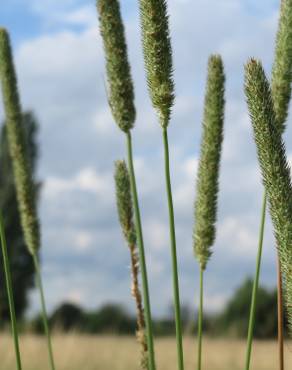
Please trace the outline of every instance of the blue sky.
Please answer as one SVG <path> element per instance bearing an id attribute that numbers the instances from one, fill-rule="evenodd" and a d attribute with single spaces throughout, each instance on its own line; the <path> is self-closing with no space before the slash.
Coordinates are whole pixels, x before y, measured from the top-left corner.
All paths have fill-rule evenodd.
<path id="1" fill-rule="evenodd" d="M 44 182 L 40 207 L 43 241 L 42 255 L 44 279 L 49 308 L 52 309 L 63 300 L 79 303 L 88 308 L 98 307 L 105 302 L 120 302 L 133 309 L 129 288 L 129 255 L 122 238 L 116 214 L 112 173 L 114 160 L 125 156 L 124 138 L 113 121 L 107 105 L 104 84 L 104 59 L 94 2 L 73 0 L 1 0 L 0 24 L 8 28 L 11 34 L 23 108 L 34 110 L 41 124 L 39 140 L 40 144 L 39 178 Z M 279 4 L 278 0 L 253 1 L 249 0 L 169 0 L 170 25 L 174 55 L 176 98 L 172 121 L 169 128 L 173 185 L 177 227 L 178 253 L 182 302 L 193 306 L 198 304 L 198 269 L 192 250 L 193 205 L 200 138 L 207 60 L 210 53 L 221 53 L 224 60 L 227 78 L 226 95 L 227 99 L 225 134 L 220 185 L 218 231 L 213 255 L 206 274 L 206 308 L 212 311 L 219 310 L 242 280 L 254 273 L 262 191 L 251 127 L 243 94 L 243 65 L 250 56 L 261 58 L 268 74 L 271 70 Z M 141 204 L 153 310 L 157 316 L 167 311 L 172 295 L 166 200 L 164 190 L 161 131 L 148 97 L 141 50 L 137 1 L 121 0 L 136 93 L 137 121 L 133 132 L 136 170 Z M 262 282 L 270 287 L 275 285 L 275 249 L 271 226 L 268 221 L 263 259 Z M 286 136 L 288 154 L 292 159 L 291 126 L 290 117 Z M 33 291 L 31 298 L 33 312 L 37 311 L 39 306 L 37 295 Z M 0 105 L 0 118 L 5 117 Z"/>

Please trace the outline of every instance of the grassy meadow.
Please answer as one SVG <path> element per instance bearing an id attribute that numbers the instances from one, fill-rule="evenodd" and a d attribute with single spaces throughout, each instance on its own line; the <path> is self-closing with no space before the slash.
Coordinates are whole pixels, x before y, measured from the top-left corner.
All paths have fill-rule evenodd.
<path id="1" fill-rule="evenodd" d="M 139 362 L 139 350 L 134 337 L 102 336 L 83 336 L 70 334 L 68 335 L 55 335 L 54 340 L 54 345 L 56 361 L 59 370 L 127 370 L 136 369 Z M 220 339 L 205 339 L 205 345 L 206 352 L 203 358 L 204 370 L 241 370 L 245 353 L 246 343 L 242 340 Z M 45 370 L 49 369 L 48 365 L 45 339 L 30 335 L 24 335 L 20 340 L 23 363 L 23 368 L 27 370 Z M 277 352 L 276 341 L 255 341 L 252 358 L 251 369 L 260 370 L 273 370 L 277 368 Z M 176 345 L 175 338 L 161 338 L 156 341 L 157 364 L 161 370 L 176 370 Z M 1 364 L 1 369 L 10 370 L 15 370 L 15 361 L 12 343 L 10 336 L 5 336 L 1 340 L 0 352 Z M 196 344 L 193 338 L 186 337 L 185 342 L 185 370 L 195 369 L 196 353 Z M 285 345 L 286 359 L 286 369 L 292 368 L 292 343 L 288 341 Z"/>

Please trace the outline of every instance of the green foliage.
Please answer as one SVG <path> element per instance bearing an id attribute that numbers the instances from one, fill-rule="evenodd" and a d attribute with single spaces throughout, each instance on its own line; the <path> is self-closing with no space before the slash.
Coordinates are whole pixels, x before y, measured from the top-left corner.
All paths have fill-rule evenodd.
<path id="1" fill-rule="evenodd" d="M 4 216 L 5 232 L 7 241 L 13 289 L 15 294 L 14 298 L 16 317 L 21 318 L 27 306 L 28 302 L 27 298 L 29 291 L 33 286 L 34 270 L 32 258 L 26 247 L 23 232 L 21 226 L 14 179 L 11 158 L 10 158 L 6 132 L 6 128 L 4 125 L 1 132 L 0 143 L 0 208 L 5 211 Z M 32 170 L 34 171 L 38 154 L 36 139 L 38 124 L 33 114 L 29 112 L 23 114 L 22 119 L 22 127 L 23 127 L 27 151 Z M 3 272 L 2 256 L 0 255 L 0 316 L 1 323 L 6 322 L 9 318 L 9 312 L 6 289 L 4 285 Z M 33 185 L 35 193 L 38 193 L 39 184 L 34 181 Z"/>
<path id="2" fill-rule="evenodd" d="M 208 74 L 207 89 L 205 99 L 205 106 L 203 124 L 203 135 L 201 145 L 200 159 L 197 178 L 197 195 L 195 205 L 195 225 L 193 235 L 193 241 L 196 256 L 202 268 L 205 269 L 208 260 L 211 255 L 210 247 L 214 244 L 216 230 L 215 226 L 217 211 L 217 200 L 219 188 L 218 182 L 220 165 L 221 150 L 223 138 L 224 110 L 225 101 L 224 100 L 224 86 L 225 80 L 223 64 L 220 56 L 215 55 L 210 57 L 208 65 Z"/>
<path id="3" fill-rule="evenodd" d="M 124 236 L 129 245 L 130 246 L 135 245 L 136 241 L 136 234 L 135 227 L 133 221 L 133 211 L 132 198 L 130 184 L 130 179 L 127 167 L 125 161 L 116 161 L 115 166 L 115 175 L 116 193 L 117 205 L 120 223 L 123 231 Z"/>
<path id="4" fill-rule="evenodd" d="M 283 132 L 285 128 L 285 123 L 287 118 L 289 105 L 291 94 L 292 70 L 292 0 L 281 0 L 281 9 L 278 30 L 276 42 L 275 59 L 272 72 L 272 95 L 274 106 L 276 119 L 281 131 Z"/>
<path id="5" fill-rule="evenodd" d="M 5 29 L 0 29 L 0 76 L 6 121 L 7 132 L 10 154 L 12 159 L 17 195 L 21 218 L 21 222 L 24 232 L 26 244 L 31 253 L 36 253 L 40 245 L 40 234 L 39 225 L 36 208 L 36 196 L 35 189 L 31 173 L 32 171 L 26 150 L 24 132 L 22 125 L 22 119 L 20 102 L 18 93 L 16 76 L 14 68 L 11 48 L 8 34 Z"/>
<path id="6" fill-rule="evenodd" d="M 100 31 L 102 36 L 106 58 L 107 79 L 109 84 L 109 102 L 114 119 L 122 131 L 127 132 L 134 126 L 136 113 L 134 103 L 134 90 L 127 53 L 127 48 L 123 23 L 121 18 L 119 0 L 97 0 L 97 7 L 99 15 Z"/>
<path id="7" fill-rule="evenodd" d="M 252 60 L 246 65 L 245 74 L 245 91 L 250 114 L 253 126 L 259 161 L 262 173 L 263 181 L 267 192 L 270 208 L 270 212 L 274 228 L 279 254 L 284 281 L 284 294 L 290 329 L 292 332 L 292 222 L 292 191 L 290 175 L 290 169 L 287 160 L 284 144 L 281 135 L 281 131 L 277 123 L 273 107 L 272 97 L 270 87 L 260 62 Z"/>
<path id="8" fill-rule="evenodd" d="M 228 334 L 229 335 L 237 337 L 244 337 L 247 335 L 247 331 L 249 318 L 250 302 L 253 286 L 253 281 L 248 279 L 238 288 L 233 296 L 228 303 L 221 316 L 218 318 L 217 323 L 219 332 Z M 260 287 L 258 290 L 258 302 L 255 315 L 255 321 L 254 336 L 258 338 L 264 338 L 275 337 L 277 330 L 277 294 L 276 290 L 268 291 L 264 288 Z"/>
<path id="9" fill-rule="evenodd" d="M 170 119 L 171 111 L 174 101 L 174 84 L 172 76 L 173 72 L 171 42 L 169 32 L 167 9 L 167 5 L 165 0 L 140 0 L 140 10 L 142 33 L 142 39 L 144 54 L 145 65 L 147 72 L 147 78 L 149 90 L 153 105 L 158 113 L 161 125 L 165 128 L 167 127 Z"/>

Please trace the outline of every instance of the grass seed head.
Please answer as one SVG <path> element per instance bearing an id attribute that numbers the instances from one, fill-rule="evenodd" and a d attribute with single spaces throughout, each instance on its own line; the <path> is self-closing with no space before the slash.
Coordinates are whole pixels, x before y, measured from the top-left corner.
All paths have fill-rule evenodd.
<path id="1" fill-rule="evenodd" d="M 208 67 L 208 73 L 207 86 L 205 98 L 205 106 L 203 122 L 203 133 L 201 145 L 200 158 L 197 179 L 197 197 L 195 203 L 195 225 L 193 234 L 193 238 L 195 254 L 202 268 L 205 269 L 208 260 L 212 253 L 210 249 L 214 242 L 216 231 L 217 201 L 219 186 L 218 182 L 220 166 L 221 150 L 223 138 L 224 108 L 225 103 L 224 96 L 225 77 L 223 63 L 221 57 L 217 55 L 210 56 Z"/>
<path id="2" fill-rule="evenodd" d="M 165 128 L 167 127 L 170 119 L 171 111 L 174 101 L 174 84 L 172 76 L 173 75 L 172 52 L 169 30 L 169 22 L 167 12 L 167 5 L 166 0 L 140 0 L 140 10 L 142 33 L 142 39 L 148 86 L 153 105 L 158 113 L 161 125 Z"/>
<path id="3" fill-rule="evenodd" d="M 124 236 L 129 245 L 133 245 L 136 244 L 136 233 L 134 224 L 133 219 L 133 208 L 131 190 L 130 183 L 130 179 L 127 167 L 125 161 L 115 161 L 115 180 L 116 192 L 117 206 L 120 223 L 123 231 Z"/>
<path id="4" fill-rule="evenodd" d="M 282 0 L 278 30 L 276 41 L 275 59 L 272 72 L 272 95 L 277 123 L 283 133 L 285 127 L 285 123 L 288 115 L 288 111 L 291 94 L 292 70 L 292 0 Z"/>
<path id="5" fill-rule="evenodd" d="M 270 211 L 275 233 L 284 281 L 284 294 L 290 330 L 292 335 L 292 190 L 290 174 L 290 169 L 287 160 L 285 148 L 281 135 L 282 131 L 278 124 L 274 110 L 271 89 L 262 66 L 260 62 L 253 59 L 247 63 L 245 70 L 245 92 L 250 115 L 252 123 L 259 161 L 264 185 L 266 189 L 269 203 Z"/>
<path id="6" fill-rule="evenodd" d="M 12 52 L 8 32 L 2 28 L 0 30 L 0 77 L 6 118 L 7 136 L 9 145 L 9 149 L 12 160 L 20 215 L 26 244 L 29 250 L 33 254 L 38 250 L 40 245 L 40 230 L 36 207 L 36 195 L 34 189 L 31 169 L 27 154 L 27 149 L 25 145 L 24 134 L 22 126 L 22 120 L 21 109 L 17 85 L 16 73 L 14 68 Z"/>
<path id="7" fill-rule="evenodd" d="M 99 15 L 100 30 L 103 41 L 106 59 L 107 80 L 109 85 L 109 104 L 111 108 L 114 119 L 122 131 L 128 132 L 134 125 L 136 114 L 134 102 L 134 91 L 129 62 L 128 61 L 127 48 L 124 27 L 121 16 L 120 7 L 118 0 L 97 0 L 97 7 Z"/>

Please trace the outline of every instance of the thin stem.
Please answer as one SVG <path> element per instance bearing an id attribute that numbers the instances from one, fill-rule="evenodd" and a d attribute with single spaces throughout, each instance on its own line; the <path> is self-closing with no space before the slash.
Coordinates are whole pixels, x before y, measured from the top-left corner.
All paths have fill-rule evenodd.
<path id="1" fill-rule="evenodd" d="M 251 303 L 249 322 L 247 342 L 246 360 L 245 365 L 245 370 L 249 370 L 250 366 L 252 346 L 255 322 L 255 318 L 257 301 L 257 297 L 259 282 L 260 271 L 261 265 L 261 260 L 263 244 L 264 233 L 265 225 L 266 214 L 267 202 L 267 196 L 266 191 L 264 193 L 262 207 L 261 220 L 259 238 L 258 251 L 256 265 L 256 270 L 253 287 Z"/>
<path id="2" fill-rule="evenodd" d="M 284 370 L 284 336 L 283 331 L 284 327 L 283 318 L 283 298 L 282 279 L 281 266 L 279 256 L 277 258 L 278 271 L 277 269 L 277 282 L 278 302 L 277 301 L 278 308 L 278 342 L 279 364 L 279 370 Z"/>
<path id="3" fill-rule="evenodd" d="M 184 368 L 183 348 L 182 339 L 182 332 L 181 319 L 180 308 L 179 285 L 177 261 L 176 245 L 175 226 L 174 213 L 172 195 L 170 173 L 169 154 L 168 139 L 167 128 L 163 128 L 163 140 L 164 146 L 165 166 L 165 170 L 166 186 L 168 203 L 169 215 L 170 236 L 171 244 L 172 269 L 173 285 L 174 301 L 175 315 L 176 337 L 177 344 L 178 364 L 178 369 L 183 370 Z"/>
<path id="4" fill-rule="evenodd" d="M 149 354 L 149 370 L 155 370 L 155 357 L 154 348 L 153 333 L 152 324 L 151 309 L 149 291 L 147 273 L 144 245 L 142 227 L 139 204 L 137 191 L 133 161 L 132 144 L 131 134 L 129 131 L 127 134 L 127 142 L 128 162 L 130 178 L 131 187 L 133 199 L 135 219 L 135 223 L 137 235 L 137 241 L 139 253 L 140 269 L 141 267 L 142 286 L 143 298 L 144 302 L 145 316 L 147 339 L 148 350 Z"/>
<path id="5" fill-rule="evenodd" d="M 0 234 L 2 250 L 4 268 L 6 283 L 8 299 L 10 314 L 11 322 L 11 326 L 13 337 L 15 353 L 16 357 L 17 369 L 20 370 L 22 369 L 20 351 L 19 347 L 18 334 L 17 323 L 16 318 L 14 301 L 13 294 L 12 281 L 8 255 L 6 239 L 5 234 L 3 218 L 0 211 Z"/>
<path id="6" fill-rule="evenodd" d="M 54 358 L 53 353 L 51 340 L 51 336 L 48 323 L 48 318 L 46 308 L 44 293 L 41 275 L 39 262 L 37 254 L 33 254 L 33 259 L 35 268 L 36 276 L 36 280 L 37 286 L 39 290 L 41 302 L 42 312 L 42 316 L 45 333 L 47 340 L 49 359 L 51 370 L 55 370 Z"/>
<path id="7" fill-rule="evenodd" d="M 200 265 L 200 298 L 198 316 L 198 362 L 197 369 L 200 370 L 201 370 L 202 362 L 202 347 L 203 319 L 203 281 L 204 271 L 202 267 Z"/>

